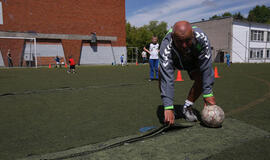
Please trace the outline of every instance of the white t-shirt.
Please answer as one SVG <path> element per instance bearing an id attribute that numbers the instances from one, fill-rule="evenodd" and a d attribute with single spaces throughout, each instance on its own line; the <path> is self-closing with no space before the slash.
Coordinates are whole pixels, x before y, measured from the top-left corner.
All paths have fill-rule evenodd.
<path id="1" fill-rule="evenodd" d="M 156 44 L 150 43 L 149 45 L 150 57 L 148 58 L 153 59 L 158 59 L 159 45 L 157 42 Z"/>
<path id="2" fill-rule="evenodd" d="M 147 55 L 145 51 L 144 51 L 141 53 L 142 57 L 147 57 Z"/>

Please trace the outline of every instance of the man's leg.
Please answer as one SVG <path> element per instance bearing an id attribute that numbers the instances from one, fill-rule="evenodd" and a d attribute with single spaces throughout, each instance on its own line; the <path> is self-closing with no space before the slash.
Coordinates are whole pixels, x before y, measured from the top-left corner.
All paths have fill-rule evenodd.
<path id="1" fill-rule="evenodd" d="M 149 60 L 150 70 L 150 80 L 153 80 L 154 78 L 154 60 L 152 59 Z"/>
<path id="2" fill-rule="evenodd" d="M 201 75 L 199 71 L 193 71 L 195 72 L 191 72 L 190 75 L 194 81 L 193 85 L 189 92 L 187 99 L 188 100 L 194 103 L 199 97 L 201 95 L 202 91 L 202 79 Z"/>
<path id="3" fill-rule="evenodd" d="M 192 106 L 197 99 L 198 99 L 202 92 L 202 79 L 201 75 L 199 71 L 194 71 L 189 73 L 192 80 L 194 80 L 193 86 L 191 88 L 188 95 L 183 108 L 183 114 L 185 115 L 185 119 L 188 121 L 197 121 L 197 117 L 194 114 L 192 110 Z"/>
<path id="4" fill-rule="evenodd" d="M 228 59 L 227 61 L 227 65 L 229 68 L 230 64 L 230 61 Z"/>

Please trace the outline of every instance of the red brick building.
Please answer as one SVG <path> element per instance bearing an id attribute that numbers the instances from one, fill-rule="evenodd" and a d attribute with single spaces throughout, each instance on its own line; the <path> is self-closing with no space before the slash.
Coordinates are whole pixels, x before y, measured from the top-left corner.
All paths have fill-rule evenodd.
<path id="1" fill-rule="evenodd" d="M 66 61 L 71 54 L 73 56 L 77 64 L 105 64 L 118 63 L 120 55 L 126 54 L 125 12 L 125 0 L 39 0 L 0 0 L 1 5 L 0 16 L 0 46 L 2 58 L 5 66 L 7 66 L 7 52 L 10 48 L 14 66 L 20 66 L 25 65 L 26 58 L 30 53 L 34 57 L 27 60 L 38 59 L 39 65 L 48 65 L 48 63 L 54 63 L 53 59 L 56 56 L 62 57 Z M 26 38 L 34 38 L 36 41 L 36 53 L 37 57 L 35 57 L 33 43 L 31 39 L 23 39 Z M 92 32 L 95 32 L 97 37 L 97 43 L 92 43 Z M 18 37 L 12 39 L 3 37 Z"/>

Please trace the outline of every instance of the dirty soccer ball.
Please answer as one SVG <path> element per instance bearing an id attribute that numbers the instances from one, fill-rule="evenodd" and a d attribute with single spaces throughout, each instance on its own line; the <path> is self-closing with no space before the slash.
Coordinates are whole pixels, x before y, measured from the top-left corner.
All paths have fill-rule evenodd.
<path id="1" fill-rule="evenodd" d="M 202 111 L 201 117 L 204 124 L 209 127 L 220 127 L 222 124 L 224 120 L 225 116 L 224 111 L 219 106 L 215 105 L 208 105 L 207 107 L 206 105 Z"/>

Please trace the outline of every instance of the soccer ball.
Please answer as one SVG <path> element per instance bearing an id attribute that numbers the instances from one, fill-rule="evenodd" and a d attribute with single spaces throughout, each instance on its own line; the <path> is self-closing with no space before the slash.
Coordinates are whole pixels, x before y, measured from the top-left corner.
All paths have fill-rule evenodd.
<path id="1" fill-rule="evenodd" d="M 224 112 L 221 107 L 220 107 L 216 105 L 208 105 L 207 107 L 206 105 L 202 111 L 201 118 L 204 124 L 209 127 L 220 127 L 222 124 L 225 118 L 225 116 Z"/>

